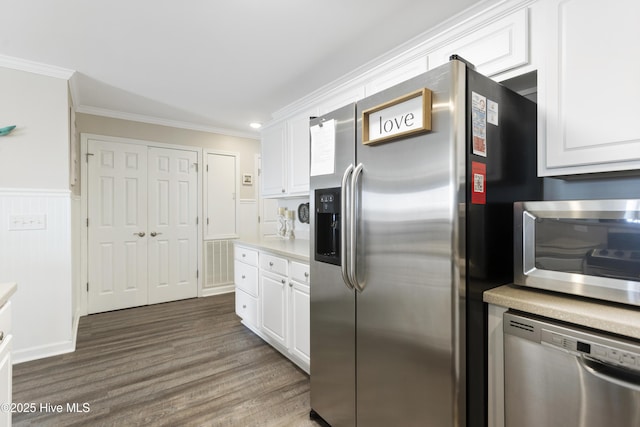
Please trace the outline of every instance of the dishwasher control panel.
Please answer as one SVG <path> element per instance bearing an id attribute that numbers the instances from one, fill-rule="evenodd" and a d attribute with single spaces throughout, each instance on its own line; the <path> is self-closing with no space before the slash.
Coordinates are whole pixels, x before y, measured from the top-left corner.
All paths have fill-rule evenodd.
<path id="1" fill-rule="evenodd" d="M 504 333 L 517 336 L 537 343 L 566 351 L 576 355 L 582 355 L 609 364 L 633 370 L 640 371 L 640 343 L 629 339 L 610 336 L 605 332 L 598 332 L 582 328 L 577 325 L 571 327 L 541 319 L 513 313 L 510 311 L 504 314 Z"/>
<path id="2" fill-rule="evenodd" d="M 587 340 L 580 340 L 542 327 L 541 334 L 541 343 L 564 349 L 574 353 L 586 355 L 603 362 L 635 370 L 640 370 L 640 354 L 634 352 L 622 350 L 618 348 L 594 343 Z"/>

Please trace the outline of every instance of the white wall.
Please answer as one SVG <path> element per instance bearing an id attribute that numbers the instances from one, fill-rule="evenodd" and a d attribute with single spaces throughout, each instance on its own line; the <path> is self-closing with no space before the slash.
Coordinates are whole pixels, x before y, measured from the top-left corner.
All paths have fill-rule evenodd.
<path id="1" fill-rule="evenodd" d="M 71 197 L 69 189 L 69 114 L 68 83 L 66 79 L 0 67 L 0 112 L 1 126 L 16 125 L 16 130 L 8 136 L 0 137 L 0 282 L 16 282 L 18 286 L 13 299 L 14 363 L 73 350 L 72 331 L 73 318 L 71 296 L 72 279 L 71 244 Z M 9 230 L 10 217 L 21 214 L 39 214 L 45 216 L 45 227 L 38 230 Z"/>
<path id="2" fill-rule="evenodd" d="M 69 110 L 67 80 L 15 70 L 0 67 L 0 126 L 17 125 L 16 129 L 8 136 L 0 137 L 0 188 L 69 189 Z"/>

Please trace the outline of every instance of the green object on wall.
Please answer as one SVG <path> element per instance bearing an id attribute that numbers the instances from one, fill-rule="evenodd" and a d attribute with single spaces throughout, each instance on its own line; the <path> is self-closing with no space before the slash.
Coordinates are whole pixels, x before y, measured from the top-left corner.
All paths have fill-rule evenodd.
<path id="1" fill-rule="evenodd" d="M 6 127 L 0 128 L 0 136 L 4 136 L 9 134 L 16 126 L 14 125 L 10 126 L 8 126 Z"/>

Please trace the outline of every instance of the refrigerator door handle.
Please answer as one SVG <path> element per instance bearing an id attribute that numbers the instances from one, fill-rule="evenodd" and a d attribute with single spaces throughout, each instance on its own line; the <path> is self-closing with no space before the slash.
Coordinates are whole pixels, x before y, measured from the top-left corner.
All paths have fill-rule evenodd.
<path id="1" fill-rule="evenodd" d="M 348 248 L 348 238 L 347 234 L 349 230 L 349 224 L 348 217 L 350 213 L 350 205 L 352 192 L 350 188 L 350 178 L 354 170 L 353 164 L 350 164 L 346 169 L 343 175 L 341 185 L 341 211 L 342 211 L 340 223 L 341 230 L 340 235 L 341 271 L 343 280 L 348 289 L 353 290 L 354 288 L 348 273 L 348 264 L 349 264 L 347 248 Z"/>
<path id="2" fill-rule="evenodd" d="M 353 285 L 358 292 L 362 292 L 364 289 L 364 284 L 362 284 L 358 281 L 356 265 L 357 253 L 357 216 L 358 186 L 358 180 L 363 170 L 363 164 L 359 163 L 354 170 L 351 179 L 351 199 L 349 209 L 349 235 L 350 245 L 349 249 L 350 253 L 349 277 Z"/>

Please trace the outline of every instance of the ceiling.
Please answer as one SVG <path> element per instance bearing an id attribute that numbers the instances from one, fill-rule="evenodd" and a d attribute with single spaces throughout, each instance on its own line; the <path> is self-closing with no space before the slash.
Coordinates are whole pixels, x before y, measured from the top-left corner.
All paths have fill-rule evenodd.
<path id="1" fill-rule="evenodd" d="M 184 126 L 246 136 L 258 136 L 248 127 L 249 121 L 268 122 L 272 113 L 331 82 L 428 30 L 475 4 L 479 0 L 325 0 L 320 2 L 308 0 L 113 0 L 105 1 L 67 0 L 4 0 L 3 5 L 3 21 L 0 27 L 0 55 L 32 61 L 76 71 L 71 87 L 77 111 L 116 117 L 129 117 L 142 121 L 179 123 Z"/>

